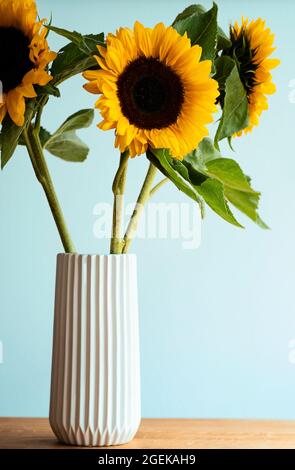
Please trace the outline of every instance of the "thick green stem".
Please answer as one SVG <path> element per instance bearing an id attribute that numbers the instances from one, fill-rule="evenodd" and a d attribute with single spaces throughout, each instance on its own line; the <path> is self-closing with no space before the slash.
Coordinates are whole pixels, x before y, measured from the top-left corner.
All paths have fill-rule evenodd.
<path id="1" fill-rule="evenodd" d="M 128 252 L 136 231 L 139 219 L 141 215 L 145 204 L 148 200 L 150 198 L 152 185 L 157 171 L 156 167 L 150 162 L 149 168 L 147 173 L 142 187 L 134 210 L 132 215 L 124 237 L 124 244 L 122 252 L 124 254 Z"/>
<path id="2" fill-rule="evenodd" d="M 39 137 L 39 127 L 33 128 L 31 124 L 29 128 L 24 130 L 23 133 L 29 155 L 37 178 L 44 190 L 46 196 L 63 244 L 66 253 L 74 253 L 75 249 L 68 231 L 66 224 L 55 190 L 45 159 Z"/>
<path id="3" fill-rule="evenodd" d="M 114 180 L 112 188 L 114 196 L 112 230 L 110 250 L 110 254 L 122 254 L 123 242 L 121 235 L 122 215 L 124 201 L 124 194 L 126 182 L 126 178 L 128 162 L 129 158 L 129 153 L 128 151 L 121 154 L 119 166 L 116 174 Z"/>

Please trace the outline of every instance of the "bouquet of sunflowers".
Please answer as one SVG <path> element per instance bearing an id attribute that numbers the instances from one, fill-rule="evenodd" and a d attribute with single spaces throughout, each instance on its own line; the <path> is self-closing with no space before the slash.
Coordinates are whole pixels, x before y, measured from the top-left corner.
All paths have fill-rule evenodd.
<path id="1" fill-rule="evenodd" d="M 34 0 L 0 0 L 0 37 L 1 57 L 0 78 L 1 82 L 0 121 L 2 125 L 0 140 L 2 169 L 7 165 L 18 145 L 25 145 L 35 173 L 44 190 L 66 252 L 75 252 L 46 162 L 45 150 L 67 161 L 83 162 L 88 154 L 88 148 L 76 135 L 76 130 L 91 125 L 95 113 L 90 109 L 83 109 L 71 116 L 51 135 L 42 124 L 42 112 L 51 96 L 60 97 L 59 85 L 77 74 L 82 74 L 87 81 L 84 87 L 88 92 L 99 95 L 95 105 L 103 118 L 98 126 L 101 130 L 114 130 L 119 162 L 113 185 L 114 211 L 110 252 L 119 254 L 128 252 L 144 204 L 168 180 L 199 205 L 203 215 L 205 203 L 228 223 L 241 227 L 231 210 L 232 205 L 262 227 L 267 227 L 257 213 L 260 194 L 251 187 L 251 182 L 234 159 L 222 157 L 218 143 L 226 138 L 231 148 L 235 139 L 251 131 L 257 124 L 262 112 L 268 108 L 267 95 L 275 92 L 270 71 L 280 62 L 272 57 L 274 36 L 261 19 L 253 20 L 245 19 L 230 26 L 228 35 L 218 26 L 218 8 L 215 3 L 207 12 L 201 5 L 192 5 L 179 14 L 170 27 L 160 23 L 151 29 L 136 21 L 133 29 L 121 28 L 105 37 L 103 33 L 85 35 L 56 27 L 44 20 L 39 20 Z M 121 234 L 123 198 L 129 159 L 143 154 L 147 156 L 149 166 L 125 235 Z M 51 51 L 48 44 L 49 31 L 65 37 L 68 43 L 57 53 Z M 215 120 L 218 128 L 211 140 L 208 136 L 208 125 Z M 163 173 L 163 179 L 154 185 L 156 172 Z"/>

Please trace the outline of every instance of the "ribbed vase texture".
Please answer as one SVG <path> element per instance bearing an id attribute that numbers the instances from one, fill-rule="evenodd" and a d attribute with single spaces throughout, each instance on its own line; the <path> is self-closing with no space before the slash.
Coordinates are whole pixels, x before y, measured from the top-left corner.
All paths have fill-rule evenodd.
<path id="1" fill-rule="evenodd" d="M 134 437 L 140 422 L 140 379 L 136 255 L 112 255 L 100 256 L 94 255 L 60 254 L 57 258 L 55 310 L 52 367 L 50 410 L 50 423 L 53 431 L 60 441 L 68 444 L 90 446 L 106 446 L 127 443 Z"/>

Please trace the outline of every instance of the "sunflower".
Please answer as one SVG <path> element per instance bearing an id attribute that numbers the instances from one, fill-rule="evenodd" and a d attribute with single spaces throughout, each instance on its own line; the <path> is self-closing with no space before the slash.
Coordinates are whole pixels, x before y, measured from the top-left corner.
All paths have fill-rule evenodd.
<path id="1" fill-rule="evenodd" d="M 246 91 L 249 105 L 249 125 L 245 128 L 237 133 L 238 136 L 252 131 L 253 127 L 259 124 L 259 118 L 262 112 L 268 109 L 267 95 L 273 94 L 276 89 L 275 85 L 272 80 L 271 70 L 280 64 L 280 60 L 269 57 L 276 48 L 273 47 L 274 37 L 269 28 L 265 27 L 265 22 L 260 18 L 251 22 L 247 19 L 242 18 L 241 26 L 236 22 L 230 28 L 230 34 L 232 45 L 230 49 L 225 52 L 237 60 L 241 79 Z"/>
<path id="2" fill-rule="evenodd" d="M 148 146 L 156 148 L 169 148 L 173 156 L 180 159 L 189 152 L 197 147 L 199 142 L 209 133 L 205 126 L 213 120 L 212 115 L 216 110 L 215 102 L 219 93 L 217 82 L 210 77 L 212 62 L 208 60 L 200 61 L 202 48 L 197 45 L 192 46 L 186 34 L 182 36 L 171 27 L 166 27 L 161 22 L 152 29 L 146 28 L 137 21 L 133 29 L 121 28 L 114 34 L 107 34 L 106 47 L 98 46 L 100 57 L 95 57 L 101 69 L 85 71 L 83 76 L 90 82 L 84 85 L 87 91 L 103 95 L 96 101 L 96 106 L 100 111 L 103 119 L 98 127 L 104 130 L 116 129 L 115 145 L 122 152 L 128 148 L 131 157 L 144 153 Z"/>
<path id="3" fill-rule="evenodd" d="M 34 0 L 0 0 L 0 81 L 1 85 L 0 104 L 0 124 L 7 112 L 16 125 L 22 126 L 24 122 L 25 104 L 25 98 L 34 98 L 36 95 L 33 85 L 37 84 L 43 86 L 47 84 L 52 78 L 46 71 L 48 63 L 52 61 L 56 56 L 55 52 L 50 51 L 46 39 L 47 29 L 42 27 L 44 20 L 40 21 L 36 21 L 37 15 L 36 5 Z"/>

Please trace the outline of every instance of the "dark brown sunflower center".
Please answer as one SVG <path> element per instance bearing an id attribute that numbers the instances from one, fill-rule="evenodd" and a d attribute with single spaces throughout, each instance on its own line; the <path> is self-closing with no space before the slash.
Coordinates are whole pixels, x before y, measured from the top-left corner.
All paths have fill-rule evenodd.
<path id="1" fill-rule="evenodd" d="M 117 83 L 117 88 L 122 112 L 130 123 L 142 129 L 161 129 L 175 123 L 181 111 L 184 100 L 184 89 L 180 78 L 171 68 L 154 58 L 140 57 L 128 65 L 120 76 Z"/>
<path id="2" fill-rule="evenodd" d="M 21 31 L 13 27 L 0 27 L 0 80 L 2 83 L 2 90 L 6 93 L 20 84 L 25 74 L 31 69 L 33 65 L 29 57 L 29 47 L 30 41 Z"/>

